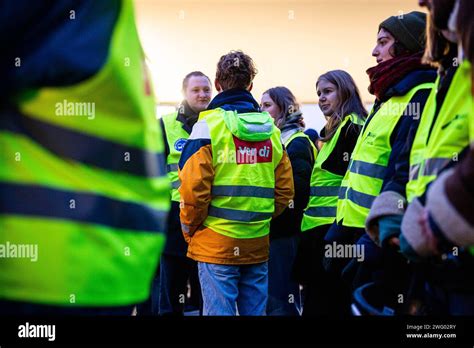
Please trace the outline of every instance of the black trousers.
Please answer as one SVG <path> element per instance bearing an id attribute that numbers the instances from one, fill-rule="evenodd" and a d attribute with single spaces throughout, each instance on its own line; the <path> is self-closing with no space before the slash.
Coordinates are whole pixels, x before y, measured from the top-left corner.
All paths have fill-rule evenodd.
<path id="1" fill-rule="evenodd" d="M 324 225 L 301 233 L 301 237 L 294 269 L 294 274 L 295 280 L 299 281 L 303 286 L 303 316 L 345 317 L 350 316 L 350 303 L 351 295 L 349 287 L 342 281 L 340 275 L 328 272 L 323 268 L 323 260 L 325 252 L 325 243 L 324 238 L 330 226 L 331 225 Z"/>
<path id="2" fill-rule="evenodd" d="M 159 301 L 159 315 L 183 315 L 186 305 L 190 305 L 201 312 L 202 306 L 202 298 L 197 269 L 197 263 L 185 256 L 172 255 L 168 254 L 161 255 L 160 270 Z M 191 295 L 189 299 L 187 295 L 189 282 L 191 290 Z"/>

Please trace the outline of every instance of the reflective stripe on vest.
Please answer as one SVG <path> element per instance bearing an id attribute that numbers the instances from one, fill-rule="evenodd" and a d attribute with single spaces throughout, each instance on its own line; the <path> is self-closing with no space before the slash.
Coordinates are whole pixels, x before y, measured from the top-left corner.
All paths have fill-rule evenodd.
<path id="1" fill-rule="evenodd" d="M 451 161 L 456 160 L 459 154 L 469 143 L 469 118 L 472 114 L 471 69 L 468 61 L 464 61 L 457 69 L 445 98 L 437 116 L 435 115 L 436 109 L 436 99 L 437 91 L 440 81 L 439 76 L 436 82 L 436 86 L 430 94 L 423 112 L 410 154 L 410 175 L 406 190 L 408 202 L 411 202 L 415 197 L 423 195 L 428 184 L 436 178 L 439 174 Z"/>
<path id="2" fill-rule="evenodd" d="M 393 97 L 384 103 L 365 126 L 359 137 L 353 152 L 349 166 L 341 184 L 345 189 L 341 188 L 337 206 L 337 222 L 343 221 L 343 226 L 363 228 L 373 200 L 378 196 L 381 190 L 391 151 L 390 136 L 407 108 L 414 95 L 420 90 L 433 88 L 434 83 L 426 83 L 416 86 L 403 96 Z"/>
<path id="3" fill-rule="evenodd" d="M 271 138 L 267 140 L 267 145 L 271 147 L 272 158 L 265 162 L 255 161 L 249 164 L 237 164 L 238 150 L 235 143 L 240 140 L 235 138 L 226 125 L 224 118 L 236 115 L 231 111 L 225 111 L 221 109 L 215 109 L 200 114 L 200 122 L 205 121 L 209 130 L 211 141 L 214 168 L 215 172 L 213 186 L 211 192 L 212 196 L 207 217 L 203 225 L 222 235 L 237 239 L 262 237 L 269 233 L 270 220 L 274 211 L 274 195 L 275 179 L 274 172 L 283 155 L 283 149 L 280 139 L 280 132 L 274 125 Z M 253 113 L 243 114 L 247 119 L 251 119 Z M 254 142 L 254 144 L 262 144 L 262 142 Z"/>
<path id="4" fill-rule="evenodd" d="M 363 126 L 363 122 L 355 115 L 347 115 L 340 124 L 334 135 L 329 142 L 323 144 L 313 167 L 311 179 L 310 196 L 307 208 L 305 210 L 301 226 L 301 231 L 306 231 L 315 227 L 330 224 L 335 220 L 336 216 L 338 197 L 341 183 L 343 176 L 335 174 L 327 170 L 322 168 L 323 164 L 329 157 L 336 146 L 339 139 L 342 128 L 350 121 L 355 124 Z"/>
<path id="5" fill-rule="evenodd" d="M 189 135 L 183 128 L 183 123 L 177 120 L 178 113 L 176 112 L 162 116 L 163 123 L 165 128 L 166 138 L 167 144 L 168 142 L 169 153 L 166 160 L 167 166 L 167 173 L 172 185 L 171 196 L 172 201 L 178 202 L 180 201 L 180 197 L 178 189 L 180 184 L 178 173 L 178 165 L 182 150 L 189 136 Z"/>
<path id="6" fill-rule="evenodd" d="M 274 188 L 261 187 L 253 186 L 239 186 L 223 185 L 218 186 L 213 186 L 211 190 L 211 196 L 234 197 L 245 197 L 268 198 L 274 198 Z"/>
<path id="7" fill-rule="evenodd" d="M 0 258 L 0 299 L 14 300 L 41 304 L 71 306 L 122 306 L 142 302 L 148 297 L 150 284 L 165 240 L 164 231 L 169 205 L 169 181 L 166 175 L 161 132 L 155 118 L 154 98 L 145 92 L 146 72 L 143 53 L 137 35 L 131 1 L 123 1 L 110 43 L 107 61 L 95 75 L 73 86 L 43 88 L 20 96 L 15 110 L 0 109 L 0 244 L 20 245 L 31 244 L 37 247 L 37 258 L 34 262 L 19 258 Z M 123 68 L 123 57 L 130 58 L 130 66 Z"/>

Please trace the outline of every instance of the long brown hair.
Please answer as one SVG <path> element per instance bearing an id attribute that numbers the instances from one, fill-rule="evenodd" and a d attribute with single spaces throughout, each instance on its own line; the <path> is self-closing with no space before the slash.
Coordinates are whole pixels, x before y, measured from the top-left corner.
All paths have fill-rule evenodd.
<path id="1" fill-rule="evenodd" d="M 466 58 L 474 65 L 474 0 L 460 0 L 458 16 L 456 25 L 458 33 Z"/>
<path id="2" fill-rule="evenodd" d="M 320 76 L 319 77 L 316 83 L 316 89 L 322 79 L 336 86 L 336 91 L 338 96 L 339 102 L 333 115 L 331 115 L 325 127 L 325 136 L 319 140 L 326 142 L 332 138 L 336 132 L 338 127 L 345 116 L 355 113 L 360 120 L 365 120 L 368 114 L 366 109 L 364 107 L 361 99 L 359 90 L 350 74 L 342 70 L 332 70 Z"/>
<path id="3" fill-rule="evenodd" d="M 275 119 L 275 123 L 278 128 L 281 128 L 285 123 L 287 116 L 295 112 L 300 110 L 300 106 L 295 97 L 293 93 L 286 87 L 280 86 L 276 86 L 278 87 L 270 88 L 262 94 L 268 94 L 272 101 L 279 107 L 280 113 Z"/>
<path id="4" fill-rule="evenodd" d="M 427 41 L 424 55 L 423 62 L 438 67 L 442 71 L 452 63 L 452 59 L 456 57 L 457 53 L 457 45 L 446 39 L 442 33 L 441 30 L 447 29 L 449 16 L 453 9 L 455 0 L 432 0 L 432 8 L 427 18 Z"/>

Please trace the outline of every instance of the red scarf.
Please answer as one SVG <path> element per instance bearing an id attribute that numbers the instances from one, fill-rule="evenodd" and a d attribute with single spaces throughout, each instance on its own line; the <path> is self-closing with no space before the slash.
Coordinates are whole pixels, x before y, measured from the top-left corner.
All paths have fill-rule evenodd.
<path id="1" fill-rule="evenodd" d="M 371 68 L 366 71 L 369 76 L 370 81 L 370 85 L 368 89 L 370 93 L 376 96 L 377 100 L 383 100 L 384 96 L 388 89 L 404 78 L 409 73 L 415 70 L 425 70 L 432 69 L 432 67 L 421 62 L 422 53 L 417 53 L 415 54 L 406 54 L 381 63 Z"/>

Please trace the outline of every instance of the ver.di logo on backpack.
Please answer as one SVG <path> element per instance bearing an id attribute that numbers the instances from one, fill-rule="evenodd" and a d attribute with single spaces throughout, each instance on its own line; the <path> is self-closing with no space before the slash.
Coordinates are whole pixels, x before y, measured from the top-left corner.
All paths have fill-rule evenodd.
<path id="1" fill-rule="evenodd" d="M 272 143 L 270 139 L 264 141 L 256 142 L 252 142 L 241 140 L 234 136 L 233 138 L 236 150 L 236 164 L 250 164 L 270 162 L 272 161 Z"/>

